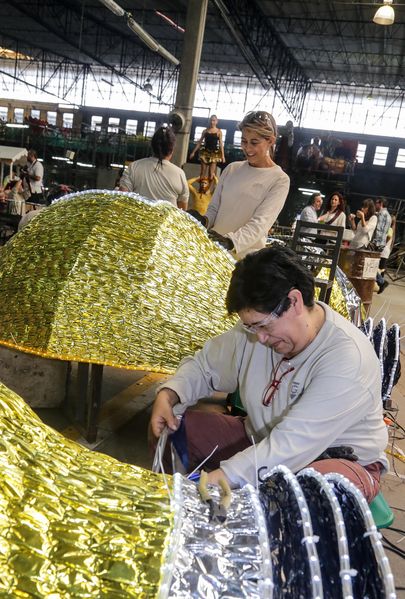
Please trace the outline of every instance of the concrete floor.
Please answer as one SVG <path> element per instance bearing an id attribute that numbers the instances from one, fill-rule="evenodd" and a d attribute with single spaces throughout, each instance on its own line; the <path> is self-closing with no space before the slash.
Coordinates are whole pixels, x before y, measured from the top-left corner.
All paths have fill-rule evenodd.
<path id="1" fill-rule="evenodd" d="M 165 378 L 159 375 L 120 370 L 106 367 L 104 372 L 103 395 L 103 405 L 97 442 L 91 445 L 92 449 L 108 454 L 120 460 L 147 468 L 151 468 L 151 459 L 147 446 L 147 430 L 155 389 L 158 383 Z M 393 457 L 391 473 L 384 478 L 383 487 L 384 496 L 395 514 L 394 527 L 405 532 L 405 463 Z M 390 284 L 382 295 L 374 295 L 371 311 L 371 316 L 384 316 L 391 322 L 402 324 L 405 332 L 405 312 L 404 307 L 405 279 L 394 282 L 387 278 Z M 35 410 L 43 420 L 69 437 L 89 446 L 69 423 L 60 410 L 50 409 Z M 405 598 L 405 574 L 403 558 L 393 552 L 387 551 L 398 589 L 398 598 Z M 394 407 L 393 411 L 401 424 L 405 427 L 405 375 L 393 391 Z M 397 547 L 405 551 L 405 533 L 386 529 L 382 533 Z M 393 430 L 391 442 L 405 452 L 405 441 Z M 401 356 L 404 370 L 405 366 L 404 354 L 405 338 L 402 342 Z M 224 407 L 224 402 L 218 399 L 217 405 Z"/>

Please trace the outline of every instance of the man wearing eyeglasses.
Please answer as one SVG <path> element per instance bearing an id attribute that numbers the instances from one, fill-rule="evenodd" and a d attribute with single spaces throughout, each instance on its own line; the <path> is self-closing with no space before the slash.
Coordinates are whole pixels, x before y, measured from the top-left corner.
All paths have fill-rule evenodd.
<path id="1" fill-rule="evenodd" d="M 201 351 L 182 361 L 174 377 L 165 382 L 158 392 L 151 417 L 152 431 L 157 438 L 167 428 L 176 431 L 179 421 L 175 415 L 184 413 L 183 419 L 186 435 L 190 472 L 219 446 L 204 466 L 211 470 L 208 481 L 215 484 L 224 476 L 233 486 L 256 482 L 257 471 L 262 475 L 283 463 L 295 473 L 308 465 L 323 473 L 339 471 L 359 487 L 369 502 L 379 491 L 380 473 L 389 466 L 384 453 L 388 438 L 382 414 L 380 365 L 371 343 L 360 330 L 325 304 L 314 301 L 314 282 L 311 274 L 292 250 L 281 248 L 266 248 L 249 255 L 236 264 L 227 295 L 226 304 L 229 313 L 238 313 L 240 320 L 231 330 L 207 342 Z M 217 391 L 234 392 L 238 387 L 247 418 L 185 409 Z"/>

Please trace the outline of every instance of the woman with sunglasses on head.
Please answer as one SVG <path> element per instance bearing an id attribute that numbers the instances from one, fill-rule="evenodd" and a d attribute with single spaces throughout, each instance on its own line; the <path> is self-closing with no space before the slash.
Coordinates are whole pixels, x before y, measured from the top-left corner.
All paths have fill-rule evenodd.
<path id="1" fill-rule="evenodd" d="M 233 486 L 255 485 L 258 472 L 268 473 L 272 468 L 283 464 L 295 473 L 308 466 L 322 473 L 337 472 L 346 476 L 361 490 L 369 502 L 379 491 L 380 474 L 389 466 L 385 451 L 388 437 L 382 414 L 380 363 L 372 345 L 364 333 L 327 305 L 314 299 L 314 277 L 291 249 L 274 247 L 251 253 L 236 264 L 227 294 L 226 305 L 229 314 L 237 313 L 240 320 L 231 330 L 208 341 L 198 353 L 183 360 L 174 376 L 163 383 L 158 392 L 152 412 L 151 425 L 154 436 L 159 437 L 167 425 L 172 432 L 178 428 L 177 416 L 183 414 L 181 433 L 184 426 L 189 473 L 209 456 L 203 467 L 209 469 L 208 480 L 215 485 L 224 478 Z M 188 409 L 202 398 L 210 397 L 217 391 L 232 393 L 238 388 L 246 418 Z"/>
<path id="2" fill-rule="evenodd" d="M 277 136 L 277 127 L 272 115 L 264 111 L 248 112 L 238 126 L 242 133 L 241 144 L 246 160 L 232 163 L 223 171 L 211 202 L 204 217 L 198 219 L 207 227 L 210 237 L 232 252 L 238 260 L 249 253 L 265 246 L 268 232 L 281 212 L 287 197 L 290 181 L 287 175 L 273 160 L 274 147 Z"/>

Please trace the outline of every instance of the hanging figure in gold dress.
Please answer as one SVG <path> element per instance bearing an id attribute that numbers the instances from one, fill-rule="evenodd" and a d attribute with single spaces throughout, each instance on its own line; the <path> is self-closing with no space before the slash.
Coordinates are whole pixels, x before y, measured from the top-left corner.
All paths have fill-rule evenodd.
<path id="1" fill-rule="evenodd" d="M 208 177 L 209 182 L 212 181 L 216 172 L 217 164 L 225 161 L 224 148 L 223 144 L 222 131 L 217 127 L 218 119 L 216 115 L 212 115 L 209 120 L 209 124 L 208 128 L 204 129 L 199 140 L 190 155 L 190 161 L 199 149 L 199 157 L 201 164 L 200 179 Z"/>

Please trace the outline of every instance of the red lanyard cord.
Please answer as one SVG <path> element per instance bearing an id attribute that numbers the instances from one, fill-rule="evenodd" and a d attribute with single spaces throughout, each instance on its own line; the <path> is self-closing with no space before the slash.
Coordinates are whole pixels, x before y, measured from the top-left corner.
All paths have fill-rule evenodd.
<path id="1" fill-rule="evenodd" d="M 277 379 L 278 372 L 282 363 L 289 360 L 286 358 L 282 358 L 275 369 L 272 373 L 272 379 L 271 381 L 264 390 L 262 402 L 264 406 L 269 406 L 274 396 L 278 389 L 283 378 L 288 374 L 295 370 L 295 368 L 291 367 L 284 372 Z"/>

